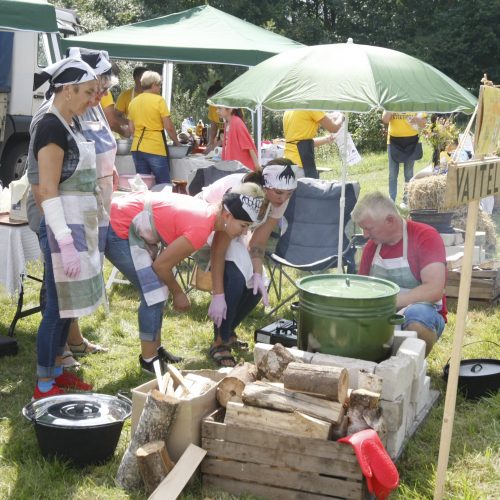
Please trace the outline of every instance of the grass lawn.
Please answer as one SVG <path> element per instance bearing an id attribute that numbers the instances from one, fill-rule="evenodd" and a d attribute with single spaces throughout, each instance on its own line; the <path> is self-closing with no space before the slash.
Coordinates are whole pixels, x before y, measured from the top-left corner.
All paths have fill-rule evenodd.
<path id="1" fill-rule="evenodd" d="M 130 439 L 130 421 L 125 424 L 114 459 L 105 465 L 76 470 L 58 461 L 46 461 L 40 455 L 33 428 L 21 415 L 21 409 L 31 398 L 35 381 L 36 355 L 36 332 L 41 317 L 37 314 L 19 321 L 16 332 L 21 352 L 16 356 L 0 358 L 0 498 L 19 499 L 142 499 L 147 497 L 141 492 L 128 493 L 115 486 L 114 479 L 120 460 Z M 473 403 L 458 397 L 447 479 L 447 499 L 500 499 L 500 394 Z M 127 391 L 149 379 L 141 372 L 138 362 L 139 346 L 136 324 L 137 295 L 130 286 L 120 285 L 114 287 L 110 300 L 110 315 L 106 316 L 104 310 L 81 320 L 82 333 L 89 339 L 110 347 L 110 353 L 84 357 L 80 373 L 93 384 L 96 392 L 114 394 L 121 390 Z M 401 486 L 394 498 L 409 499 L 432 499 L 438 454 L 445 387 L 442 377 L 442 370 L 450 356 L 456 316 L 452 310 L 445 332 L 428 359 L 433 388 L 441 391 L 442 397 L 425 422 L 410 442 L 397 465 L 401 476 Z M 208 349 L 212 335 L 211 325 L 206 316 L 210 295 L 200 292 L 191 292 L 192 309 L 189 314 L 178 314 L 168 307 L 163 329 L 163 343 L 172 351 L 185 357 L 180 368 L 191 369 L 216 366 L 208 359 Z M 465 343 L 481 340 L 500 342 L 500 307 L 492 309 L 471 308 L 467 321 Z M 349 178 L 360 182 L 363 193 L 377 189 L 387 192 L 387 156 L 383 154 L 365 156 L 362 163 L 351 168 Z M 465 347 L 463 358 L 500 358 L 500 348 L 484 343 Z M 243 324 L 239 335 L 252 343 L 254 329 L 268 323 L 262 321 L 263 309 L 259 306 Z M 0 300 L 0 334 L 5 335 L 15 311 L 14 302 L 4 295 Z M 27 283 L 25 307 L 37 305 L 37 286 Z M 204 498 L 197 482 L 181 497 L 192 499 Z M 333 161 L 333 173 L 327 177 L 339 178 L 338 161 Z M 232 498 L 224 493 L 212 492 L 210 498 Z M 417 163 L 417 169 L 425 165 L 430 155 L 427 150 L 425 159 Z M 40 266 L 34 266 L 31 272 L 40 273 Z M 106 279 L 111 269 L 108 264 L 105 269 Z M 244 359 L 252 360 L 251 354 L 245 354 Z M 331 165 L 323 158 L 323 165 Z M 288 315 L 286 308 L 281 314 Z"/>

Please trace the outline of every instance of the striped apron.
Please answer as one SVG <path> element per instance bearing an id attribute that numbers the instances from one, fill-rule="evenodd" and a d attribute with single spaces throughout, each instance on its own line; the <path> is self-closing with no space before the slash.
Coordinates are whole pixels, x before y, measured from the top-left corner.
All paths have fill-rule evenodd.
<path id="1" fill-rule="evenodd" d="M 158 303 L 166 301 L 168 297 L 168 288 L 155 272 L 152 266 L 162 247 L 167 245 L 162 241 L 156 230 L 153 217 L 151 199 L 147 192 L 143 211 L 136 215 L 132 221 L 129 228 L 129 238 L 128 238 L 132 259 L 139 283 L 146 302 L 148 306 L 152 306 Z"/>
<path id="2" fill-rule="evenodd" d="M 50 247 L 60 315 L 61 318 L 76 318 L 93 313 L 103 301 L 104 295 L 104 286 L 101 261 L 98 243 L 98 205 L 95 192 L 96 186 L 95 151 L 93 142 L 85 141 L 83 137 L 74 133 L 53 105 L 49 111 L 59 118 L 61 122 L 74 139 L 79 151 L 79 161 L 76 169 L 70 177 L 59 184 L 59 192 L 67 224 L 71 230 L 75 246 L 79 254 L 81 265 L 80 275 L 76 279 L 66 276 L 60 254 L 60 250 L 52 232 L 48 226 L 48 242 Z"/>

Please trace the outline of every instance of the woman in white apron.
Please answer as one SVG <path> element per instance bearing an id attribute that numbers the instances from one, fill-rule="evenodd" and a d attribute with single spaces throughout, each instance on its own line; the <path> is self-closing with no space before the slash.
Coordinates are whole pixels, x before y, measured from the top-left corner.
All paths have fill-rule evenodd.
<path id="1" fill-rule="evenodd" d="M 173 309 L 184 312 L 190 308 L 189 300 L 174 276 L 173 269 L 184 259 L 203 246 L 213 231 L 222 232 L 231 239 L 246 233 L 250 225 L 257 220 L 264 194 L 258 185 L 253 185 L 253 194 L 228 193 L 224 196 L 223 204 L 210 204 L 196 198 L 181 194 L 158 192 L 143 192 L 133 193 L 113 200 L 111 207 L 111 216 L 105 255 L 139 291 L 141 300 L 138 310 L 138 323 L 141 345 L 140 366 L 145 370 L 154 373 L 153 362 L 158 359 L 160 363 L 177 362 L 181 360 L 161 347 L 161 330 L 165 305 L 169 292 L 172 296 Z"/>
<path id="2" fill-rule="evenodd" d="M 95 149 L 93 143 L 86 140 L 73 117 L 83 114 L 93 99 L 97 90 L 97 82 L 95 74 L 91 67 L 78 58 L 66 58 L 48 67 L 40 74 L 35 75 L 35 89 L 48 80 L 54 89 L 54 100 L 48 112 L 40 120 L 33 142 L 33 151 L 39 167 L 39 183 L 32 185 L 34 197 L 44 215 L 40 224 L 40 243 L 44 258 L 46 277 L 46 306 L 37 337 L 37 372 L 38 380 L 33 397 L 37 399 L 51 395 L 61 394 L 66 387 L 87 390 L 93 388 L 79 378 L 56 365 L 56 357 L 62 354 L 72 319 L 94 312 L 103 300 L 103 289 L 102 269 L 98 243 L 98 205 L 96 195 Z"/>
<path id="3" fill-rule="evenodd" d="M 211 243 L 212 298 L 208 313 L 214 324 L 214 341 L 210 350 L 211 357 L 221 366 L 235 366 L 235 361 L 231 353 L 231 347 L 247 348 L 246 343 L 238 340 L 235 330 L 240 323 L 256 306 L 261 298 L 267 307 L 268 301 L 267 292 L 263 276 L 263 265 L 267 242 L 271 234 L 281 220 L 289 201 L 296 187 L 296 181 L 290 159 L 277 159 L 269 162 L 260 174 L 234 174 L 225 177 L 204 189 L 200 196 L 210 202 L 216 202 L 228 188 L 248 181 L 257 182 L 263 186 L 266 197 L 261 219 L 252 234 L 230 240 L 222 234 L 217 234 Z"/>

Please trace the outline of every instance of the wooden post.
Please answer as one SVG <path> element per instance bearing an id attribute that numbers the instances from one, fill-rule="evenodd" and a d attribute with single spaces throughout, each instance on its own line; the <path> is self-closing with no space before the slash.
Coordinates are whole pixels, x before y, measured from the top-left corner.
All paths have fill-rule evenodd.
<path id="1" fill-rule="evenodd" d="M 434 500 L 443 500 L 448 462 L 453 428 L 461 353 L 465 330 L 472 273 L 472 267 L 476 227 L 479 208 L 479 200 L 469 202 L 466 227 L 464 255 L 458 298 L 455 333 L 451 356 L 442 426 L 434 496 Z"/>

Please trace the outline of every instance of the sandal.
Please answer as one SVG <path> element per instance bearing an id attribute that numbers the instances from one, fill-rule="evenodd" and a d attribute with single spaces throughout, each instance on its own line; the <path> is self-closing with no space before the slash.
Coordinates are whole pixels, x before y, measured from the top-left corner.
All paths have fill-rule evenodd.
<path id="1" fill-rule="evenodd" d="M 235 358 L 231 355 L 230 350 L 231 348 L 226 345 L 222 344 L 220 345 L 214 345 L 210 348 L 209 353 L 211 357 L 218 366 L 223 367 L 228 367 L 232 368 L 232 367 L 236 366 L 236 362 Z"/>
<path id="2" fill-rule="evenodd" d="M 102 353 L 110 351 L 109 349 L 93 343 L 84 338 L 83 337 L 83 341 L 79 344 L 73 345 L 75 344 L 68 344 L 71 351 L 74 356 L 80 356 L 90 354 Z"/>
<path id="3" fill-rule="evenodd" d="M 61 356 L 61 365 L 65 368 L 74 368 L 78 369 L 81 365 L 75 358 L 74 360 L 73 353 L 70 351 L 64 351 L 62 355 Z"/>
<path id="4" fill-rule="evenodd" d="M 235 334 L 232 338 L 235 339 L 228 343 L 228 347 L 235 349 L 246 351 L 249 349 L 249 343 L 245 341 L 240 340 Z"/>

